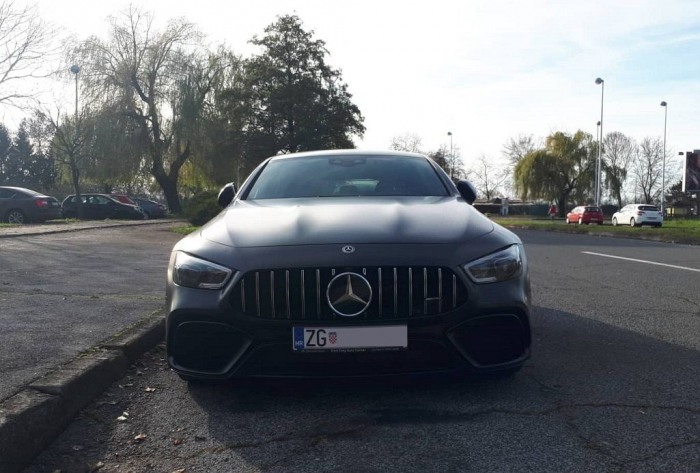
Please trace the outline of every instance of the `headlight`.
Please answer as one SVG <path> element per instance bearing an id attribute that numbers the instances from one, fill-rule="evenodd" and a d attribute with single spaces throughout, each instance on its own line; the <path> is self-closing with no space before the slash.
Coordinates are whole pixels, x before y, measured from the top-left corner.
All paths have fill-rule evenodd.
<path id="1" fill-rule="evenodd" d="M 186 253 L 178 251 L 175 260 L 173 270 L 173 281 L 180 286 L 203 289 L 219 289 L 223 287 L 232 272 L 229 268 L 197 258 Z"/>
<path id="2" fill-rule="evenodd" d="M 516 244 L 504 249 L 466 264 L 463 267 L 474 282 L 480 284 L 505 281 L 514 278 L 520 274 L 522 266 L 522 262 L 519 245 Z"/>

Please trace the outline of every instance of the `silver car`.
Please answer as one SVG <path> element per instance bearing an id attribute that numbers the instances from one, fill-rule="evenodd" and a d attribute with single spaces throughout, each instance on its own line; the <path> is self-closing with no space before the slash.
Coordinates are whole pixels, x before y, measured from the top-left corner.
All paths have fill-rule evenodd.
<path id="1" fill-rule="evenodd" d="M 613 214 L 612 221 L 613 226 L 616 226 L 620 224 L 633 226 L 631 227 L 646 225 L 661 227 L 663 223 L 663 216 L 659 208 L 655 206 L 647 204 L 628 204 L 617 212 Z"/>
<path id="2" fill-rule="evenodd" d="M 221 379 L 235 377 L 330 377 L 429 373 L 513 373 L 521 368 L 530 355 L 530 287 L 526 254 L 519 238 L 472 207 L 477 194 L 466 180 L 455 185 L 441 168 L 422 154 L 336 150 L 273 156 L 262 163 L 237 191 L 231 183 L 218 194 L 223 211 L 199 230 L 186 237 L 173 248 L 167 275 L 167 348 L 169 365 L 184 379 Z"/>

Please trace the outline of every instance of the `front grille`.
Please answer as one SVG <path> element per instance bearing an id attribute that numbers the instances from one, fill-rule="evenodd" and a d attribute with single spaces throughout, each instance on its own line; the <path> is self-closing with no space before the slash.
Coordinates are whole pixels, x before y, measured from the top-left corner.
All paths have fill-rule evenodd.
<path id="1" fill-rule="evenodd" d="M 363 276 L 370 285 L 372 294 L 370 304 L 363 312 L 351 318 L 355 320 L 395 320 L 438 315 L 452 310 L 464 304 L 469 296 L 462 282 L 451 269 L 436 267 L 356 267 L 279 269 L 251 271 L 245 274 L 232 291 L 230 301 L 235 311 L 256 318 L 272 320 L 317 321 L 342 320 L 347 318 L 334 312 L 329 305 L 326 292 L 329 284 L 336 276 L 345 273 L 355 273 Z"/>

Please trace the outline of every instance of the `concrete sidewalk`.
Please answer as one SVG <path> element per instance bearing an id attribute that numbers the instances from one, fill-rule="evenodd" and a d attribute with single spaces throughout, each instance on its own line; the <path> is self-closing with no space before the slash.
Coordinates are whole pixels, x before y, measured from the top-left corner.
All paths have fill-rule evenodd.
<path id="1" fill-rule="evenodd" d="M 108 338 L 92 348 L 83 351 L 72 360 L 61 364 L 31 382 L 15 394 L 0 402 L 0 472 L 5 473 L 20 472 L 61 433 L 74 416 L 96 396 L 125 374 L 128 367 L 145 352 L 152 348 L 164 338 L 164 313 L 161 309 L 120 330 L 119 334 Z M 176 224 L 181 221 L 168 220 L 64 222 L 6 227 L 0 228 L 0 238 L 15 238 L 39 235 L 139 225 L 153 225 Z"/>

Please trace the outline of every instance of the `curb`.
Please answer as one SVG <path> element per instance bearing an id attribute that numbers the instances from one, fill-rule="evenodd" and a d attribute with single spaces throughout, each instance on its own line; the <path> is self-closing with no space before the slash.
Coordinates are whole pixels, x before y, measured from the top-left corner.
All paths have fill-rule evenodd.
<path id="1" fill-rule="evenodd" d="M 4 473 L 19 473 L 63 431 L 76 414 L 113 383 L 125 375 L 128 367 L 147 351 L 164 339 L 165 325 L 163 311 L 158 311 L 146 317 L 117 336 L 113 337 L 31 383 L 21 391 L 0 403 L 0 470 Z"/>
<path id="2" fill-rule="evenodd" d="M 73 224 L 65 224 L 65 226 L 42 225 L 36 226 L 28 226 L 24 225 L 16 228 L 8 228 L 0 229 L 0 239 L 5 238 L 24 237 L 28 236 L 54 234 L 97 229 L 116 228 L 130 226 L 149 225 L 183 223 L 187 220 L 173 219 L 154 219 L 152 220 L 120 221 L 84 221 Z"/>

